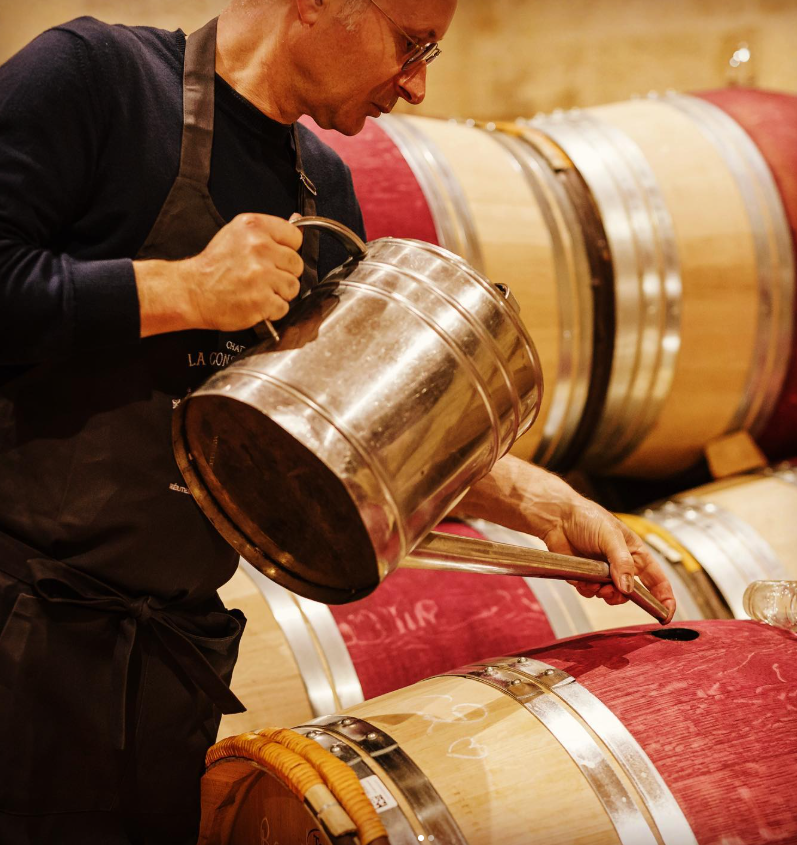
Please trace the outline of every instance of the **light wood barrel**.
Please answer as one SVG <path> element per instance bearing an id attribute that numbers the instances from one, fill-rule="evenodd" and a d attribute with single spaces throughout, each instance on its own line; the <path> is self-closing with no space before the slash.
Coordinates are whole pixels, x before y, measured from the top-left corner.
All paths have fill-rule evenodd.
<path id="1" fill-rule="evenodd" d="M 658 549 L 675 561 L 679 555 L 678 549 L 685 550 L 697 561 L 735 617 L 744 619 L 743 594 L 748 584 L 756 580 L 797 580 L 797 472 L 791 464 L 765 471 L 726 479 L 690 490 L 645 509 L 641 515 L 663 542 Z M 635 530 L 645 537 L 645 529 L 635 526 Z M 656 536 L 647 536 L 648 542 L 656 543 Z"/>
<path id="2" fill-rule="evenodd" d="M 573 160 L 593 192 L 602 215 L 614 264 L 615 290 L 615 337 L 613 365 L 604 408 L 582 462 L 588 469 L 627 475 L 663 476 L 688 468 L 700 457 L 704 444 L 724 433 L 744 428 L 758 434 L 771 415 L 784 381 L 792 335 L 794 270 L 787 220 L 775 183 L 758 148 L 735 121 L 706 101 L 689 96 L 667 95 L 535 119 L 533 126 L 555 140 Z"/>
<path id="3" fill-rule="evenodd" d="M 329 606 L 297 596 L 272 582 L 244 562 L 220 594 L 227 607 L 241 607 L 248 619 L 231 687 L 248 709 L 246 713 L 223 716 L 219 737 L 240 733 L 267 724 L 284 726 L 351 706 L 451 668 L 486 652 L 507 652 L 569 636 L 624 625 L 649 622 L 650 617 L 632 603 L 612 607 L 599 599 L 584 599 L 566 582 L 464 573 L 398 569 L 368 598 L 344 605 Z M 468 525 L 446 522 L 444 530 L 534 548 L 545 548 L 541 540 L 480 521 Z M 677 570 L 661 559 L 676 594 L 678 620 L 700 618 L 707 615 Z"/>
<path id="4" fill-rule="evenodd" d="M 797 252 L 797 95 L 784 93 L 734 87 L 725 89 L 698 93 L 699 97 L 723 110 L 749 134 L 761 152 L 771 172 L 780 195 L 790 227 L 792 244 Z M 790 362 L 783 389 L 771 417 L 756 439 L 772 461 L 787 459 L 797 452 L 797 338 L 793 338 L 790 350 L 784 349 L 783 354 Z M 797 295 L 794 304 L 797 310 Z"/>
<path id="5" fill-rule="evenodd" d="M 541 353 L 548 394 L 539 422 L 517 447 L 515 453 L 556 469 L 578 463 L 589 471 L 650 477 L 670 476 L 696 463 L 708 441 L 743 428 L 781 452 L 797 449 L 794 337 L 794 252 L 787 214 L 795 207 L 787 139 L 797 132 L 797 97 L 778 103 L 778 116 L 762 128 L 755 119 L 767 92 L 749 92 L 742 103 L 714 94 L 723 109 L 702 98 L 674 94 L 539 117 L 525 124 L 489 128 L 409 117 L 381 119 L 379 125 L 395 141 L 423 193 L 438 243 L 462 255 L 496 282 L 507 283 L 521 302 L 524 319 Z M 397 223 L 395 209 L 386 210 L 384 182 L 391 172 L 358 186 L 356 156 L 347 158 L 347 143 L 325 134 L 351 165 L 367 224 L 380 229 L 428 226 L 428 215 L 418 215 L 418 223 Z M 607 262 L 611 290 L 607 296 L 602 280 Z"/>
<path id="6" fill-rule="evenodd" d="M 438 842 L 448 845 L 540 842 L 565 845 L 688 845 L 738 842 L 753 845 L 796 841 L 795 784 L 797 780 L 797 725 L 791 703 L 797 694 L 797 639 L 791 634 L 755 622 L 703 621 L 670 631 L 645 626 L 580 637 L 524 653 L 479 661 L 296 729 L 323 749 L 353 770 L 377 811 L 391 843 Z M 319 815 L 290 794 L 244 736 L 211 750 L 202 789 L 203 812 L 200 845 L 247 843 L 267 826 L 268 841 L 329 843 L 339 841 L 329 835 Z"/>

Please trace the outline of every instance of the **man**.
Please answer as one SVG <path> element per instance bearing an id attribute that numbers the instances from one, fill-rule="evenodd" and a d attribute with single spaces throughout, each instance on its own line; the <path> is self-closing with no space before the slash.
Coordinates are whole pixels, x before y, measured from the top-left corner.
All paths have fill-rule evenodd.
<path id="1" fill-rule="evenodd" d="M 356 134 L 368 116 L 390 111 L 399 98 L 419 104 L 425 93 L 427 67 L 454 14 L 455 0 L 236 0 L 219 18 L 186 40 L 182 33 L 106 25 L 85 17 L 45 33 L 0 69 L 0 385 L 0 737 L 5 757 L 0 772 L 0 843 L 186 843 L 194 841 L 198 820 L 198 785 L 205 749 L 214 739 L 220 711 L 233 712 L 242 706 L 227 688 L 244 622 L 241 613 L 223 609 L 215 591 L 234 573 L 236 558 L 187 494 L 171 454 L 170 419 L 174 406 L 225 361 L 255 341 L 254 324 L 283 317 L 299 292 L 344 259 L 334 244 L 318 243 L 287 222 L 296 213 L 331 216 L 364 234 L 348 171 L 336 157 L 295 120 L 308 113 L 323 127 Z M 613 603 L 625 602 L 634 570 L 674 610 L 670 587 L 639 541 L 600 507 L 581 498 L 557 477 L 513 459 L 504 459 L 464 500 L 457 512 L 489 518 L 543 537 L 552 549 L 606 557 L 616 586 L 578 588 Z"/>

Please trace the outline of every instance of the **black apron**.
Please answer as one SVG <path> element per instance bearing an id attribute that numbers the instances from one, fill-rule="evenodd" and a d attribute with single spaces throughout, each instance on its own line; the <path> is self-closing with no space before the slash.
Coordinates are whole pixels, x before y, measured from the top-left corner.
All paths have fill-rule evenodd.
<path id="1" fill-rule="evenodd" d="M 238 556 L 213 529 L 184 486 L 171 449 L 171 415 L 183 397 L 257 339 L 249 332 L 188 331 L 150 337 L 131 348 L 83 355 L 37 367 L 4 388 L 0 406 L 0 502 L 4 532 L 0 534 L 0 746 L 4 751 L 0 775 L 0 834 L 13 829 L 13 842 L 21 842 L 33 817 L 65 815 L 36 831 L 40 841 L 72 842 L 66 828 L 76 824 L 75 840 L 116 841 L 97 819 L 81 829 L 80 816 L 116 814 L 133 819 L 131 829 L 166 831 L 142 835 L 141 841 L 189 842 L 198 822 L 199 779 L 207 746 L 214 741 L 220 715 L 245 709 L 228 688 L 245 620 L 240 611 L 226 611 L 215 591 L 234 574 Z M 187 39 L 184 73 L 184 119 L 179 173 L 138 258 L 182 259 L 200 252 L 225 223 L 208 192 L 214 118 L 216 23 L 215 19 Z M 298 133 L 293 127 L 300 211 L 315 214 L 315 189 L 303 171 Z M 303 242 L 304 290 L 316 282 L 318 235 L 308 231 Z M 37 473 L 41 496 L 14 498 L 14 474 Z"/>

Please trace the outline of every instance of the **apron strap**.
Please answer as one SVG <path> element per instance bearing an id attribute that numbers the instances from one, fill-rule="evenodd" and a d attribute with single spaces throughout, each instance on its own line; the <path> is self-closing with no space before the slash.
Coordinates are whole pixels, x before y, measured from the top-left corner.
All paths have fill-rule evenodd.
<path id="1" fill-rule="evenodd" d="M 187 37 L 183 81 L 183 94 L 184 112 L 179 175 L 207 189 L 211 164 L 215 111 L 215 61 L 218 17 Z M 317 189 L 304 170 L 298 127 L 295 123 L 292 130 L 295 153 L 295 167 L 299 180 L 298 208 L 302 216 L 315 216 Z M 315 230 L 305 231 L 301 253 L 305 268 L 302 276 L 300 295 L 304 294 L 318 283 L 319 232 Z"/>
<path id="2" fill-rule="evenodd" d="M 304 262 L 304 271 L 301 279 L 300 298 L 318 284 L 318 262 L 320 233 L 316 228 L 304 229 L 304 236 L 300 254 Z M 317 189 L 304 171 L 299 137 L 298 124 L 293 123 L 293 139 L 295 151 L 295 166 L 299 179 L 299 197 L 298 202 L 301 216 L 316 216 L 317 210 L 316 198 L 317 194 Z"/>
<path id="3" fill-rule="evenodd" d="M 183 98 L 184 116 L 179 175 L 206 186 L 210 170 L 214 126 L 216 33 L 218 18 L 214 18 L 200 29 L 187 37 L 183 81 Z"/>

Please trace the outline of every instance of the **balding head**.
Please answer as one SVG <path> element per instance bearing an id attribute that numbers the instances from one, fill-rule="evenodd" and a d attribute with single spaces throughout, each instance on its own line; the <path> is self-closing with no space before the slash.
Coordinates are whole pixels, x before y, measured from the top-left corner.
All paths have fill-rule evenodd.
<path id="1" fill-rule="evenodd" d="M 217 70 L 235 88 L 273 118 L 288 123 L 306 112 L 322 126 L 353 135 L 361 129 L 365 118 L 391 110 L 399 98 L 418 104 L 425 96 L 426 68 L 422 62 L 407 68 L 405 62 L 418 45 L 443 38 L 456 8 L 456 0 L 353 0 L 233 0 L 219 20 L 219 50 L 217 54 Z"/>

